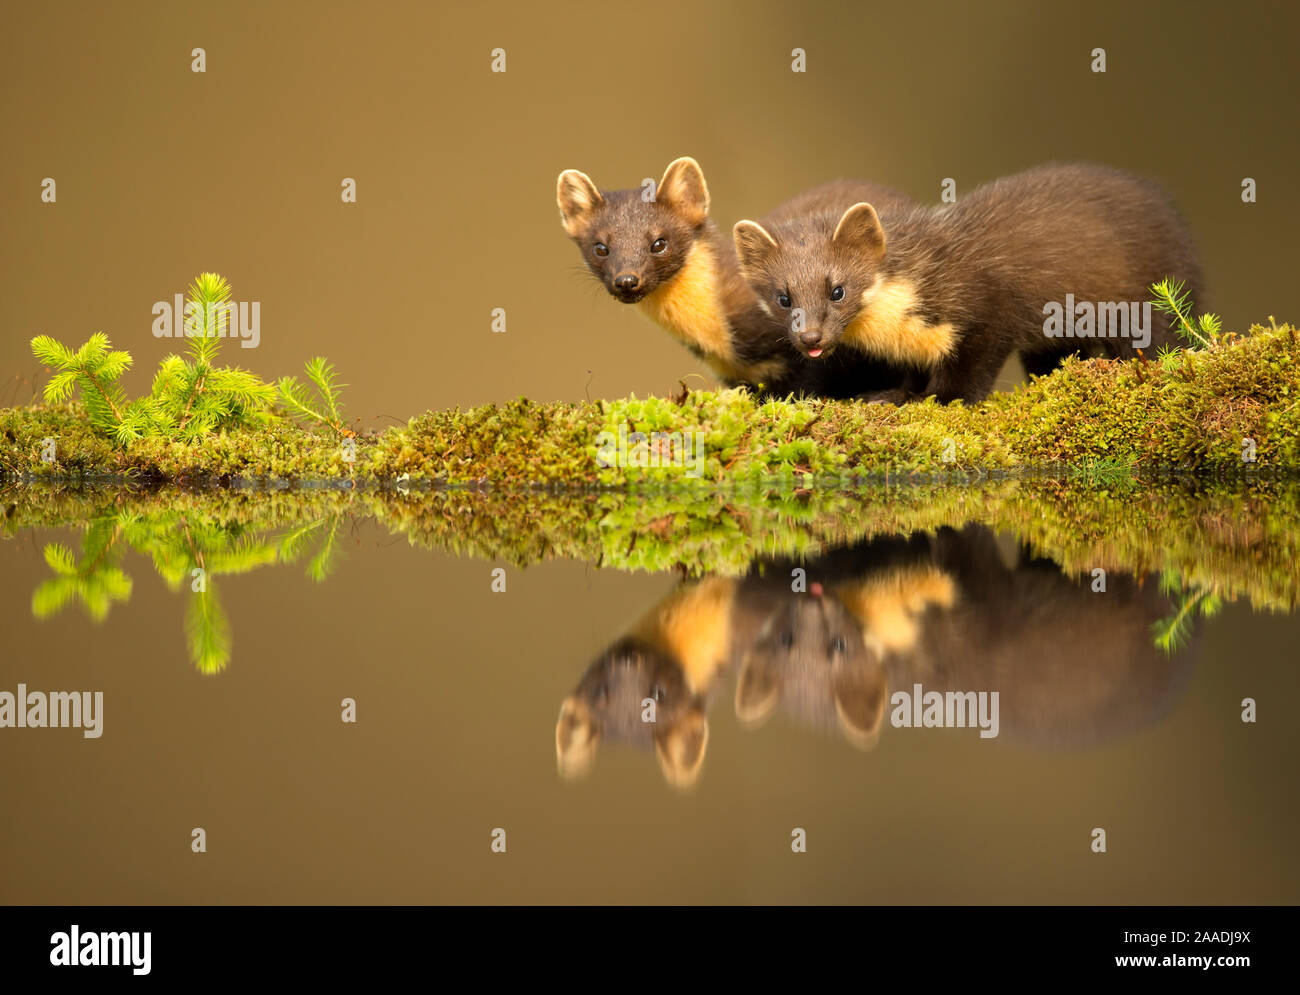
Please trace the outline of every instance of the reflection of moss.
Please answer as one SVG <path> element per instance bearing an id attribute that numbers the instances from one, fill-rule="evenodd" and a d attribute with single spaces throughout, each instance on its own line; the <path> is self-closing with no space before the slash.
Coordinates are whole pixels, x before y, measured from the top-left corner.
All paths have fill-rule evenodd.
<path id="1" fill-rule="evenodd" d="M 976 486 L 936 484 L 876 485 L 843 490 L 758 489 L 688 492 L 670 489 L 532 495 L 526 500 L 504 492 L 437 491 L 411 494 L 373 493 L 355 497 L 392 531 L 404 533 L 415 545 L 523 565 L 554 558 L 579 559 L 617 569 L 741 573 L 755 557 L 812 555 L 831 547 L 877 536 L 982 524 L 1019 537 L 1034 554 L 1052 559 L 1071 575 L 1084 574 L 1098 567 L 1142 575 L 1166 570 L 1228 598 L 1247 597 L 1257 609 L 1290 610 L 1300 595 L 1300 485 L 1259 482 L 1228 485 L 1138 484 L 1134 479 L 1080 476 L 1069 480 L 1005 479 Z"/>
<path id="2" fill-rule="evenodd" d="M 469 484 L 601 486 L 673 482 L 697 486 L 746 483 L 823 484 L 848 474 L 920 474 L 960 480 L 980 471 L 1065 465 L 1151 468 L 1163 465 L 1217 473 L 1241 473 L 1244 451 L 1253 448 L 1256 467 L 1300 468 L 1300 339 L 1290 326 L 1278 326 L 1202 350 L 1172 353 L 1155 362 L 1069 361 L 1058 372 L 970 407 L 926 402 L 897 407 L 846 402 L 757 402 L 746 391 L 697 392 L 681 400 L 635 398 L 581 404 L 516 402 L 461 411 L 429 412 L 373 438 L 357 439 L 354 464 L 339 442 L 286 425 L 222 432 L 191 444 L 144 438 L 119 451 L 94 435 L 76 407 L 0 409 L 0 471 L 49 476 L 123 474 L 164 479 L 317 478 Z M 600 432 L 627 433 L 698 431 L 704 434 L 707 455 L 701 480 L 685 481 L 682 467 L 601 467 L 596 463 Z M 56 440 L 55 462 L 41 462 L 43 438 Z"/>
<path id="3" fill-rule="evenodd" d="M 171 560 L 152 550 L 172 550 L 180 519 L 211 548 L 236 552 L 251 544 L 270 563 L 297 559 L 309 544 L 321 550 L 310 574 L 324 577 L 342 516 L 371 517 L 415 545 L 459 555 L 526 565 L 560 557 L 617 569 L 741 573 L 758 557 L 807 555 L 871 537 L 980 524 L 1018 536 L 1034 554 L 1052 559 L 1073 576 L 1099 568 L 1142 575 L 1169 573 L 1186 589 L 1208 590 L 1225 599 L 1246 597 L 1256 609 L 1291 610 L 1300 597 L 1300 486 L 1258 482 L 1190 488 L 1178 484 L 1138 485 L 1133 479 L 1081 476 L 1072 480 L 999 480 L 976 486 L 914 484 L 826 490 L 734 488 L 725 491 L 642 488 L 634 491 L 536 492 L 525 498 L 507 492 L 354 490 L 134 490 L 32 486 L 0 486 L 0 535 L 13 535 L 25 528 L 89 523 L 109 514 L 134 516 L 145 539 L 130 544 L 153 556 L 161 574 L 169 576 L 189 562 L 180 550 Z"/>

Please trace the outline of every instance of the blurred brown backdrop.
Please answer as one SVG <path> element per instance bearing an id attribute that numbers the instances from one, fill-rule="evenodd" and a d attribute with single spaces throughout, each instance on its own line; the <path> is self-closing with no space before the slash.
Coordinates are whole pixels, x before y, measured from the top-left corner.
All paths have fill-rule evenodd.
<path id="1" fill-rule="evenodd" d="M 545 400 L 669 391 L 679 377 L 706 369 L 637 313 L 603 296 L 558 228 L 554 178 L 563 167 L 584 168 L 601 184 L 630 187 L 684 153 L 699 158 L 711 183 L 719 223 L 758 213 L 809 185 L 838 176 L 869 176 L 931 201 L 947 175 L 962 189 L 1047 159 L 1089 159 L 1149 173 L 1170 185 L 1203 243 L 1214 306 L 1233 328 L 1269 315 L 1300 318 L 1287 241 L 1299 222 L 1293 69 L 1298 11 L 1287 4 L 1137 4 L 1121 1 L 1072 6 L 1039 4 L 657 3 L 651 5 L 194 3 L 6 5 L 2 18 L 0 199 L 3 203 L 0 381 L 38 373 L 27 340 L 42 331 L 76 343 L 100 328 L 137 358 L 127 385 L 138 392 L 172 343 L 152 338 L 150 306 L 181 291 L 198 270 L 215 269 L 231 278 L 237 299 L 262 301 L 261 348 L 228 350 L 226 358 L 270 377 L 298 371 L 307 356 L 324 352 L 340 367 L 354 414 L 405 418 L 425 408 L 482 403 L 522 394 Z M 341 178 L 357 179 L 359 204 L 340 204 Z M 1259 181 L 1259 203 L 1240 202 L 1242 177 Z M 490 333 L 491 308 L 507 308 L 507 334 Z M 57 180 L 58 204 L 40 203 L 41 179 Z M 790 72 L 792 48 L 807 50 L 808 73 Z M 1092 48 L 1107 49 L 1108 72 L 1090 72 Z M 508 72 L 489 72 L 491 50 L 506 49 Z M 191 51 L 206 49 L 207 73 L 191 73 Z M 8 381 L 0 403 L 32 396 Z"/>

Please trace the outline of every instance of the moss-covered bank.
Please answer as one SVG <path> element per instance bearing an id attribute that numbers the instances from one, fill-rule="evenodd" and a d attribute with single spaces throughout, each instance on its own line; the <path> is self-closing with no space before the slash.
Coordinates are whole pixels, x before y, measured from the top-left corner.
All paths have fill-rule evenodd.
<path id="1" fill-rule="evenodd" d="M 896 406 L 814 401 L 757 403 L 746 391 L 696 392 L 681 398 L 538 404 L 521 399 L 499 406 L 426 413 L 380 434 L 341 441 L 280 422 L 265 428 L 218 433 L 192 443 L 147 437 L 121 447 L 92 431 L 77 405 L 0 409 L 0 472 L 26 478 L 119 475 L 150 480 L 322 479 L 363 483 L 609 486 L 647 482 L 718 484 L 827 481 L 855 475 L 937 475 L 944 478 L 1049 467 L 1174 467 L 1190 472 L 1233 475 L 1249 470 L 1292 472 L 1300 468 L 1300 335 L 1286 325 L 1262 328 L 1202 350 L 1175 353 L 1156 361 L 1070 361 L 1055 373 L 973 406 L 922 403 Z M 634 465 L 655 459 L 634 433 L 699 433 L 704 446 L 698 477 L 687 478 L 693 447 L 683 465 Z M 600 466 L 601 433 L 629 438 L 629 465 Z"/>

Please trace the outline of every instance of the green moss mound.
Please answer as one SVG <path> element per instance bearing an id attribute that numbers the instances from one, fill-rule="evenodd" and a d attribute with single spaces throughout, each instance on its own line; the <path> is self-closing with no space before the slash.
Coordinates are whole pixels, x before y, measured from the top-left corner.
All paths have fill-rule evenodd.
<path id="1" fill-rule="evenodd" d="M 1245 338 L 1228 337 L 1205 349 L 1172 353 L 1153 361 L 1070 360 L 1054 373 L 972 406 L 929 401 L 898 407 L 834 401 L 758 401 L 746 391 L 694 392 L 683 397 L 540 404 L 523 399 L 470 409 L 429 412 L 377 435 L 342 440 L 277 421 L 267 426 L 218 432 L 193 442 L 144 437 L 122 447 L 94 432 L 76 404 L 0 409 L 0 473 L 25 479 L 120 477 L 162 481 L 317 480 L 361 484 L 613 487 L 644 484 L 821 486 L 867 475 L 955 479 L 1067 467 L 1082 473 L 1169 469 L 1222 476 L 1261 471 L 1289 473 L 1300 468 L 1300 338 L 1292 326 L 1255 327 Z M 626 460 L 601 444 L 623 438 Z M 686 460 L 674 445 L 687 440 Z"/>

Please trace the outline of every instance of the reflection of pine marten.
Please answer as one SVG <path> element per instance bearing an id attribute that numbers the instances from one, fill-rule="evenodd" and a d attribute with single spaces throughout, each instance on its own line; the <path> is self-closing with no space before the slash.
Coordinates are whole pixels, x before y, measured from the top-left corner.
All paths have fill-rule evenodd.
<path id="1" fill-rule="evenodd" d="M 1172 602 L 1156 582 L 1110 571 L 1104 593 L 1093 592 L 1089 576 L 1070 577 L 1049 559 L 1031 559 L 1023 549 L 1016 565 L 1004 565 L 998 556 L 996 539 L 988 529 L 973 526 L 960 530 L 943 528 L 931 537 L 933 563 L 953 578 L 959 597 L 941 625 L 924 626 L 908 665 L 911 674 L 940 690 L 999 690 L 1003 735 L 1045 747 L 1084 747 L 1150 725 L 1170 708 L 1190 676 L 1199 642 L 1199 632 L 1185 649 L 1173 656 L 1156 648 L 1151 626 L 1174 610 Z"/>
<path id="2" fill-rule="evenodd" d="M 1171 607 L 1158 587 L 1112 572 L 1104 594 L 1094 594 L 1086 581 L 1065 577 L 1054 563 L 1003 549 L 988 528 L 974 527 L 882 539 L 829 552 L 812 562 L 771 561 L 758 565 L 741 581 L 713 577 L 684 584 L 658 604 L 593 662 L 561 708 L 555 733 L 560 774 L 574 777 L 589 769 L 602 740 L 653 746 L 667 780 L 681 788 L 699 779 L 709 738 L 707 708 L 727 672 L 738 671 L 734 708 L 741 721 L 754 727 L 781 710 L 805 725 L 836 731 L 860 749 L 874 745 L 888 720 L 891 694 L 920 682 L 928 691 L 999 692 L 1001 732 L 1044 745 L 1085 745 L 1149 723 L 1167 707 L 1190 671 L 1190 654 L 1164 655 L 1152 644 L 1151 625 Z M 805 570 L 804 586 L 791 582 L 794 568 Z"/>
<path id="3" fill-rule="evenodd" d="M 693 158 L 679 158 L 668 166 L 651 200 L 645 200 L 640 189 L 600 190 L 585 173 L 569 169 L 559 175 L 557 197 L 564 229 L 581 250 L 587 266 L 617 301 L 634 304 L 691 349 L 729 386 L 743 383 L 777 396 L 792 392 L 825 397 L 849 397 L 898 387 L 903 377 L 881 361 L 852 352 L 833 363 L 812 363 L 788 342 L 783 325 L 768 315 L 740 275 L 732 241 L 720 234 L 708 215 L 709 195 L 702 171 Z M 772 225 L 814 211 L 842 212 L 855 202 L 867 200 L 899 211 L 912 204 L 904 195 L 873 183 L 841 181 L 820 186 L 779 207 L 768 217 Z"/>
<path id="4" fill-rule="evenodd" d="M 704 703 L 723 671 L 730 665 L 735 625 L 740 616 L 735 609 L 735 582 L 724 578 L 708 578 L 684 585 L 644 616 L 628 633 L 613 644 L 588 668 L 575 691 L 563 703 L 555 734 L 559 771 L 566 776 L 577 776 L 589 770 L 600 740 L 652 742 L 666 778 L 676 786 L 689 786 L 699 775 L 709 735 Z M 653 707 L 653 722 L 646 718 Z"/>
<path id="5" fill-rule="evenodd" d="M 793 345 L 817 362 L 852 351 L 917 368 L 920 392 L 944 400 L 985 398 L 1009 354 L 1019 353 L 1029 373 L 1048 373 L 1063 355 L 1076 352 L 1122 358 L 1177 342 L 1166 317 L 1139 307 L 1138 316 L 1152 316 L 1148 328 L 1128 328 L 1128 305 L 1149 301 L 1151 284 L 1167 276 L 1183 280 L 1193 299 L 1199 301 L 1202 275 L 1193 239 L 1164 190 L 1152 183 L 1112 169 L 1082 165 L 1041 167 L 982 186 L 953 204 L 934 207 L 874 205 L 867 198 L 846 210 L 830 208 L 771 223 L 738 222 L 733 233 L 743 273 L 764 307 L 783 323 Z M 1128 337 L 1062 337 L 1051 334 L 1050 317 L 1066 304 L 1068 294 L 1076 301 L 1105 307 L 1110 324 L 1123 324 Z"/>
<path id="6" fill-rule="evenodd" d="M 845 557 L 841 551 L 806 565 L 807 593 L 790 595 L 779 609 L 768 617 L 750 651 L 742 657 L 734 704 L 739 719 L 752 726 L 762 723 L 780 706 L 801 721 L 820 728 L 837 728 L 851 744 L 866 749 L 876 744 L 886 707 L 889 662 L 917 645 L 922 624 L 942 624 L 942 613 L 952 607 L 957 597 L 953 578 L 926 560 L 924 542 L 885 540 L 868 545 L 866 558 Z M 790 575 L 783 565 L 770 570 L 772 576 Z"/>
<path id="7" fill-rule="evenodd" d="M 1163 713 L 1190 672 L 1190 653 L 1171 657 L 1155 649 L 1150 626 L 1171 607 L 1157 586 L 1112 572 L 1104 594 L 1093 593 L 1088 583 L 1063 575 L 1054 563 L 1017 554 L 1011 563 L 990 530 L 974 525 L 958 531 L 946 527 L 931 535 L 879 540 L 807 564 L 808 595 L 793 595 L 785 610 L 777 612 L 741 665 L 736 694 L 737 716 L 753 725 L 780 708 L 815 726 L 836 725 L 853 745 L 872 746 L 891 711 L 887 703 L 894 692 L 921 683 L 927 691 L 998 691 L 1002 732 L 1043 745 L 1086 745 L 1144 725 Z"/>

